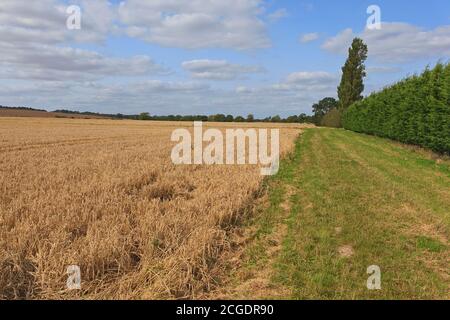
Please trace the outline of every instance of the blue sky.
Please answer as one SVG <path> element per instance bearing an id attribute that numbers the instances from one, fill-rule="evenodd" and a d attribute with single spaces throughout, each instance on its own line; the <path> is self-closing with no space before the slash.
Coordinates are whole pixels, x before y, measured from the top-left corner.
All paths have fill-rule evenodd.
<path id="1" fill-rule="evenodd" d="M 381 88 L 440 60 L 447 61 L 450 54 L 450 2 L 446 0 L 412 1 L 372 1 L 350 0 L 343 1 L 259 0 L 132 0 L 120 1 L 92 0 L 42 0 L 30 2 L 23 0 L 2 0 L 0 20 L 0 105 L 27 106 L 49 109 L 64 108 L 76 110 L 132 114 L 146 111 L 155 114 L 209 114 L 218 113 L 246 115 L 252 113 L 259 117 L 279 114 L 283 116 L 311 112 L 311 105 L 323 97 L 336 95 L 336 88 L 349 44 L 354 37 L 361 36 L 369 45 L 368 74 L 366 81 L 366 94 Z M 78 5 L 81 9 L 81 30 L 68 30 L 66 26 L 68 15 L 66 10 L 69 5 Z M 369 5 L 377 5 L 381 11 L 381 30 L 366 30 Z"/>

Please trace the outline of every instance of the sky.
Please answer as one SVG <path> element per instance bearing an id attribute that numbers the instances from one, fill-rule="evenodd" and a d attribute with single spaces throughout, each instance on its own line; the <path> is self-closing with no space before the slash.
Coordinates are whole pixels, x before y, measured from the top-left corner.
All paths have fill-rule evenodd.
<path id="1" fill-rule="evenodd" d="M 0 0 L 0 105 L 35 107 L 49 110 L 62 109 L 108 113 L 135 114 L 145 112 L 155 115 L 182 114 L 226 114 L 262 117 L 277 115 L 285 116 L 311 113 L 311 105 L 327 96 L 335 97 L 347 51 L 354 37 L 360 37 L 367 43 L 369 51 L 365 94 L 369 94 L 440 61 L 447 62 L 450 56 L 450 0 L 409 1 L 401 0 L 348 0 L 344 1 L 324 0 L 129 0 L 122 1 L 91 0 Z M 380 10 L 381 25 L 378 29 L 369 28 L 373 11 L 367 12 L 370 5 L 376 5 Z M 79 29 L 67 28 L 67 22 L 73 23 L 73 11 L 67 12 L 67 8 L 74 5 L 81 9 Z"/>

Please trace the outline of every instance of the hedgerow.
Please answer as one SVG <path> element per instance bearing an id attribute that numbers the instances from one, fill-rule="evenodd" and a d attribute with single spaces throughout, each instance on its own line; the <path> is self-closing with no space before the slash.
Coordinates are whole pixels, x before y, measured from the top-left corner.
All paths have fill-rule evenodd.
<path id="1" fill-rule="evenodd" d="M 405 143 L 417 145 L 429 148 L 436 152 L 450 154 L 450 64 L 439 63 L 432 69 L 427 68 L 422 74 L 409 77 L 366 98 L 353 104 L 344 112 L 342 121 L 345 129 L 392 139 Z"/>

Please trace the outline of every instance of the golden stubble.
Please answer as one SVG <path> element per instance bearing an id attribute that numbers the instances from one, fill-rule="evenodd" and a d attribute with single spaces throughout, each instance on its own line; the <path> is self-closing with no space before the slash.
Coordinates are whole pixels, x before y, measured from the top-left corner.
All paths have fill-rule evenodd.
<path id="1" fill-rule="evenodd" d="M 228 232 L 248 215 L 256 198 L 261 195 L 263 178 L 259 173 L 259 167 L 247 165 L 235 166 L 173 165 L 170 156 L 174 143 L 170 141 L 172 130 L 183 127 L 192 129 L 192 123 L 64 119 L 0 118 L 0 298 L 9 299 L 27 298 L 32 299 L 136 299 L 149 298 L 164 299 L 191 298 L 213 288 L 217 282 L 216 261 L 230 246 Z M 280 146 L 282 155 L 290 150 L 302 127 L 298 125 L 234 124 L 209 124 L 205 127 L 280 127 Z M 68 265 L 77 265 L 81 267 L 82 290 L 68 292 L 66 285 Z"/>

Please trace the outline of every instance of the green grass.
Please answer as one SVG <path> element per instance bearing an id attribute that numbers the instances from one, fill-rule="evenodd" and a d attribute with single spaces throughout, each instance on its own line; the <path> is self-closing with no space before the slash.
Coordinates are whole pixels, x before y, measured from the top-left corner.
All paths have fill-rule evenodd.
<path id="1" fill-rule="evenodd" d="M 423 249 L 428 250 L 432 252 L 441 252 L 447 248 L 443 244 L 436 240 L 428 237 L 420 236 L 417 239 L 417 246 L 419 249 Z"/>
<path id="2" fill-rule="evenodd" d="M 272 282 L 289 289 L 292 294 L 285 299 L 423 299 L 450 298 L 448 237 L 450 233 L 450 164 L 445 161 L 438 163 L 425 155 L 384 139 L 333 129 L 311 129 L 306 131 L 298 141 L 294 153 L 282 163 L 279 174 L 269 181 L 269 206 L 255 222 L 259 230 L 255 241 L 248 249 L 249 254 L 246 267 L 265 267 L 274 269 Z M 288 230 L 283 240 L 281 251 L 269 267 L 266 252 L 268 244 L 264 240 L 280 224 L 285 224 Z M 367 290 L 366 283 L 368 277 L 367 268 L 375 264 L 381 268 L 382 290 Z M 295 191 L 289 196 L 290 210 L 288 216 L 282 215 L 281 204 L 288 189 Z M 353 249 L 352 257 L 341 257 L 338 249 L 346 245 Z"/>

